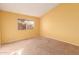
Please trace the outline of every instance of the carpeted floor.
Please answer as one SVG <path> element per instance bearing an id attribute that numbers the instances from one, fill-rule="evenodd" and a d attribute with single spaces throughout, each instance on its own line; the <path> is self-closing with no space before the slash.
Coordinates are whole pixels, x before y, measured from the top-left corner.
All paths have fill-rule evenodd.
<path id="1" fill-rule="evenodd" d="M 9 55 L 13 55 L 11 54 L 16 55 L 20 55 L 18 54 L 27 55 L 78 55 L 79 53 L 79 47 L 77 46 L 72 45 L 64 42 L 62 42 L 52 39 L 42 37 L 40 38 L 35 38 L 26 40 L 20 41 L 14 43 L 3 45 L 1 49 L 0 47 L 0 54 L 3 55 L 7 55 L 5 54 Z"/>

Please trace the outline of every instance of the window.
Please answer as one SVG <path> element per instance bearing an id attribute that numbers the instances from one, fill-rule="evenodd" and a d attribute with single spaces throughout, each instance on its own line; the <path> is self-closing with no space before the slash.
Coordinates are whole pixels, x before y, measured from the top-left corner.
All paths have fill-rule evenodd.
<path id="1" fill-rule="evenodd" d="M 19 19 L 18 20 L 18 30 L 30 30 L 34 28 L 35 24 L 36 23 L 32 20 Z"/>

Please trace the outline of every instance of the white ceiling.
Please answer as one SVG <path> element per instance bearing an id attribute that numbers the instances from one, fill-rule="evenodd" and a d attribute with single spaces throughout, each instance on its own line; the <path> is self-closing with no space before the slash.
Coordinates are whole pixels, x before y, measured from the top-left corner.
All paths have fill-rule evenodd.
<path id="1" fill-rule="evenodd" d="M 40 17 L 50 10 L 58 5 L 59 4 L 53 3 L 0 3 L 0 10 L 2 10 L 12 12 L 19 13 L 32 16 Z"/>

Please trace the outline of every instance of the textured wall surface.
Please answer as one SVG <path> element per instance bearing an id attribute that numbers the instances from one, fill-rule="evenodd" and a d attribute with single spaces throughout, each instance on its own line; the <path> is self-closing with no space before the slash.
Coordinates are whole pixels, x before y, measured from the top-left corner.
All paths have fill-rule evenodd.
<path id="1" fill-rule="evenodd" d="M 39 28 L 40 21 L 39 18 L 31 16 L 22 15 L 14 13 L 7 12 L 1 11 L 1 15 L 2 19 L 1 18 L 0 20 L 2 20 L 2 43 L 6 43 L 20 40 L 28 38 L 36 37 L 39 36 L 39 30 L 40 26 Z M 35 25 L 34 29 L 28 30 L 18 30 L 18 29 L 17 25 L 18 27 L 17 20 L 19 18 L 25 19 L 30 18 L 32 20 L 34 20 L 35 24 Z"/>
<path id="2" fill-rule="evenodd" d="M 60 4 L 60 5 L 53 9 L 48 13 L 41 18 L 41 32 L 42 36 L 52 38 L 54 38 L 58 40 L 66 42 L 77 45 L 79 46 L 79 4 Z"/>

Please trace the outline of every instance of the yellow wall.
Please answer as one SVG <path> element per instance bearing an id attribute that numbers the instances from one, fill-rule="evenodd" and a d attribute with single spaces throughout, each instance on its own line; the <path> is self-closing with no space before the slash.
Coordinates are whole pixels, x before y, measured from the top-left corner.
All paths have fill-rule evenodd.
<path id="1" fill-rule="evenodd" d="M 1 10 L 0 12 L 0 46 L 1 44 Z"/>
<path id="2" fill-rule="evenodd" d="M 45 37 L 54 38 L 57 40 L 58 40 L 70 43 L 76 45 L 78 45 L 79 47 L 79 4 L 60 4 L 60 5 L 53 9 L 48 13 L 41 18 L 41 35 Z"/>
<path id="3" fill-rule="evenodd" d="M 39 18 L 31 16 L 22 15 L 14 13 L 7 12 L 3 11 L 1 11 L 1 15 L 2 19 L 1 18 L 2 22 L 2 43 L 6 43 L 15 41 L 29 38 L 34 37 L 40 36 L 39 35 L 39 30 L 40 26 L 39 28 L 40 22 Z M 17 30 L 17 19 L 20 18 L 25 19 L 30 18 L 30 19 L 35 21 L 35 28 L 31 30 Z"/>

